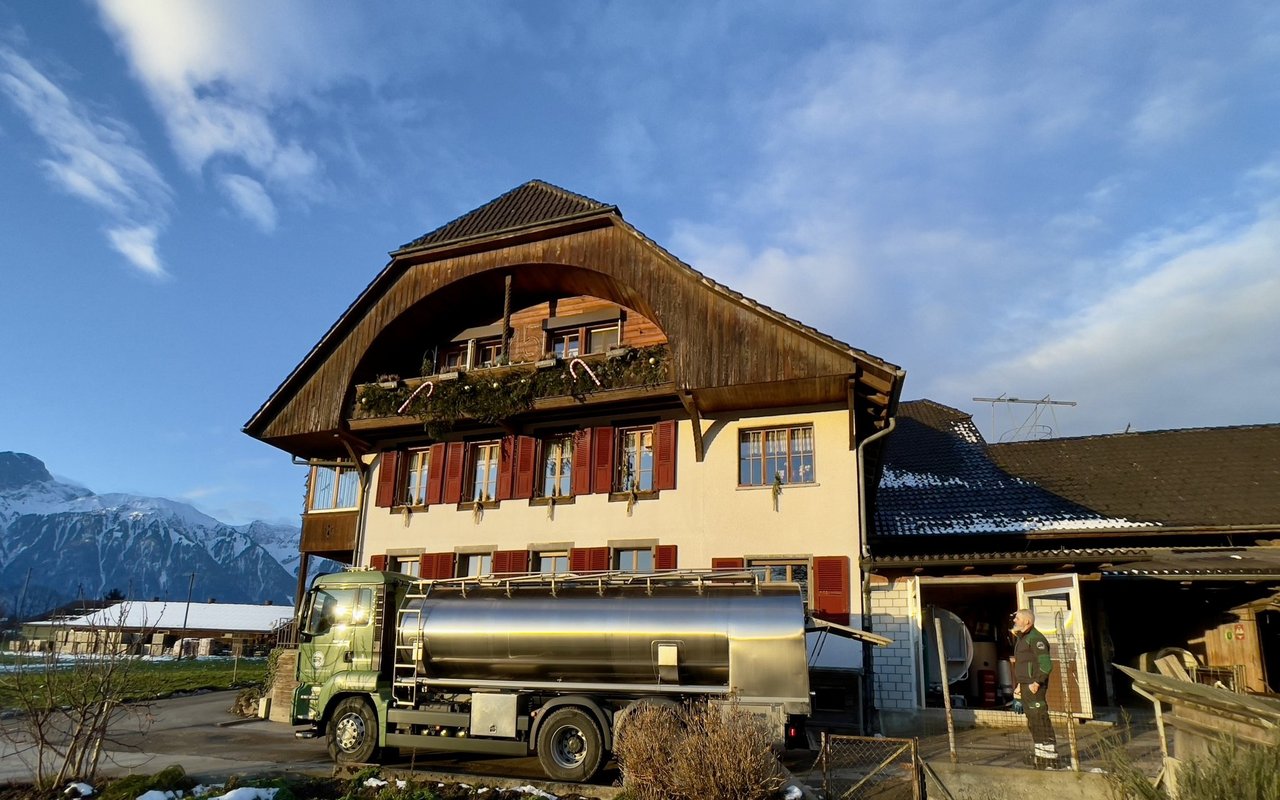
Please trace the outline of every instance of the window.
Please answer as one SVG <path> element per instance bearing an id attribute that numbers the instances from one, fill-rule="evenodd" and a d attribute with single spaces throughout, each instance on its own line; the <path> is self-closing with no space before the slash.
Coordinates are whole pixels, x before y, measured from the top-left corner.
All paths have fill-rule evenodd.
<path id="1" fill-rule="evenodd" d="M 478 341 L 476 347 L 477 359 L 477 363 L 485 367 L 491 367 L 499 364 L 502 353 L 502 342 L 501 338 L 496 338 Z"/>
<path id="2" fill-rule="evenodd" d="M 316 635 L 323 635 L 337 628 L 366 624 L 371 620 L 372 600 L 372 589 L 334 588 L 326 590 L 317 590 L 312 594 L 304 631 Z"/>
<path id="3" fill-rule="evenodd" d="M 653 572 L 654 562 L 652 548 L 642 549 L 618 549 L 614 551 L 614 568 L 623 571 L 643 573 Z"/>
<path id="4" fill-rule="evenodd" d="M 567 551 L 548 551 L 535 554 L 538 572 L 542 574 L 563 574 L 569 572 L 569 559 Z"/>
<path id="5" fill-rule="evenodd" d="M 460 554 L 457 558 L 457 577 L 471 577 L 492 574 L 492 553 L 476 553 L 474 554 Z"/>
<path id="6" fill-rule="evenodd" d="M 551 333 L 551 350 L 558 357 L 564 359 L 576 357 L 580 354 L 580 332 L 576 329 L 564 331 L 559 331 Z"/>
<path id="7" fill-rule="evenodd" d="M 410 557 L 396 557 L 394 565 L 394 571 L 414 577 L 420 577 L 421 558 L 415 555 Z"/>
<path id="8" fill-rule="evenodd" d="M 469 501 L 489 502 L 496 499 L 499 464 L 501 446 L 499 442 L 485 442 L 471 445 L 471 490 L 468 496 Z"/>
<path id="9" fill-rule="evenodd" d="M 468 367 L 468 345 L 464 342 L 463 344 L 450 346 L 441 353 L 440 360 L 440 372 L 446 372 L 457 371 Z"/>
<path id="10" fill-rule="evenodd" d="M 539 490 L 540 496 L 561 498 L 572 496 L 573 435 L 558 435 L 545 440 L 543 444 L 543 459 L 542 482 Z"/>
<path id="11" fill-rule="evenodd" d="M 782 428 L 742 431 L 740 435 L 740 471 L 739 486 L 760 486 L 771 485 L 778 481 L 784 484 L 815 483 L 813 425 L 802 425 Z"/>
<path id="12" fill-rule="evenodd" d="M 809 565 L 807 560 L 753 560 L 749 562 L 749 569 L 756 573 L 760 580 L 767 583 L 776 583 L 785 582 L 796 583 L 800 585 L 802 596 L 808 599 Z"/>
<path id="13" fill-rule="evenodd" d="M 633 490 L 643 492 L 653 491 L 654 448 L 653 443 L 653 426 L 619 429 L 618 457 L 614 487 L 616 491 L 624 492 Z"/>
<path id="14" fill-rule="evenodd" d="M 587 353 L 604 353 L 609 347 L 619 344 L 619 327 L 616 322 L 610 325 L 593 327 L 587 330 Z"/>
<path id="15" fill-rule="evenodd" d="M 351 466 L 317 466 L 312 467 L 310 494 L 308 510 L 320 510 L 357 509 L 359 490 L 359 473 Z"/>
<path id="16" fill-rule="evenodd" d="M 404 481 L 401 487 L 400 496 L 401 503 L 405 505 L 420 506 L 426 505 L 428 471 L 429 473 L 430 450 L 425 449 L 407 452 Z"/>

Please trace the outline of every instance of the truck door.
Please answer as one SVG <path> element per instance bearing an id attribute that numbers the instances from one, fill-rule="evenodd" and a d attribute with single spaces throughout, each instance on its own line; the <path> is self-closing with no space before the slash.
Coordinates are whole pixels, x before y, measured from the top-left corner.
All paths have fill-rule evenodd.
<path id="1" fill-rule="evenodd" d="M 1035 627 L 1045 635 L 1050 645 L 1051 655 L 1054 660 L 1054 673 L 1051 677 L 1048 692 L 1048 700 L 1051 710 L 1065 712 L 1070 707 L 1071 713 L 1088 718 L 1093 716 L 1087 669 L 1084 622 L 1077 574 L 1057 574 L 1020 579 L 1017 586 L 1018 608 L 1029 608 L 1035 614 Z"/>
<path id="2" fill-rule="evenodd" d="M 303 631 L 305 643 L 300 646 L 299 676 L 302 681 L 314 684 L 322 683 L 336 673 L 350 670 L 365 671 L 373 669 L 373 590 L 368 587 L 324 587 L 313 590 Z"/>

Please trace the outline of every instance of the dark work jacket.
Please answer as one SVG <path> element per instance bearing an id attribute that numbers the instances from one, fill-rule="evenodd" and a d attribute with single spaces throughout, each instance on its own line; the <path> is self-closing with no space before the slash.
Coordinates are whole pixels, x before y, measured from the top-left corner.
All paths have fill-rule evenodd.
<path id="1" fill-rule="evenodd" d="M 1046 684 L 1053 667 L 1048 640 L 1040 631 L 1033 627 L 1017 638 L 1014 648 L 1014 675 L 1015 681 L 1022 684 L 1039 683 Z"/>

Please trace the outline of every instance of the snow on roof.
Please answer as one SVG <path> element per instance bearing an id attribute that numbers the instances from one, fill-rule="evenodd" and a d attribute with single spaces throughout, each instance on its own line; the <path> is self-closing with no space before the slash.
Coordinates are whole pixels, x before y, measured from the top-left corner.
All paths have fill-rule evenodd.
<path id="1" fill-rule="evenodd" d="M 177 601 L 126 601 L 82 616 L 59 620 L 56 624 L 79 628 L 173 629 L 216 630 L 231 632 L 270 632 L 282 621 L 293 617 L 293 609 L 287 606 L 242 604 L 204 603 Z M 55 624 L 53 620 L 36 624 Z"/>

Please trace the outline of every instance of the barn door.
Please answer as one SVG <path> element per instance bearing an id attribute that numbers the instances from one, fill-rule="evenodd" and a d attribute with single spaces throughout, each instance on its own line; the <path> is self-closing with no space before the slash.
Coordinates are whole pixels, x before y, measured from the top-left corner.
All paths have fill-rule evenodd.
<path id="1" fill-rule="evenodd" d="M 1017 590 L 1019 608 L 1028 608 L 1035 614 L 1035 625 L 1048 639 L 1054 663 L 1054 672 L 1051 678 L 1048 699 L 1050 710 L 1064 712 L 1069 709 L 1075 715 L 1090 718 L 1094 715 L 1089 687 L 1085 644 L 1086 640 L 1077 574 L 1058 574 L 1019 579 Z"/>

